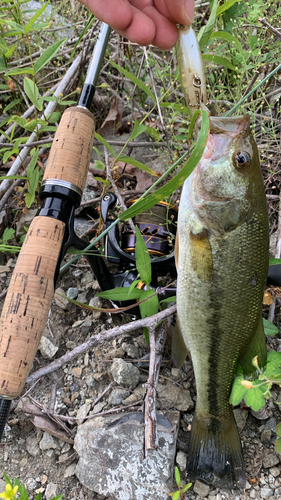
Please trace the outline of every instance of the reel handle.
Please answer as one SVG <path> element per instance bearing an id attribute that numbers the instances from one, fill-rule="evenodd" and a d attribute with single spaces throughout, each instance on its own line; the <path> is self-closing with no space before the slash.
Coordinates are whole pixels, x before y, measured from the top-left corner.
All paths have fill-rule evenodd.
<path id="1" fill-rule="evenodd" d="M 0 324 L 0 397 L 11 399 L 18 397 L 21 393 L 30 370 L 46 323 L 54 292 L 54 279 L 66 231 L 66 224 L 65 220 L 69 214 L 63 214 L 54 210 L 50 204 L 50 209 L 41 209 L 42 213 L 35 217 L 29 229 L 17 261 L 12 277 L 2 312 Z M 80 201 L 81 195 L 84 188 L 94 140 L 94 119 L 91 113 L 85 109 L 76 107 L 67 109 L 64 113 L 54 139 L 44 177 L 43 185 L 47 186 L 47 194 L 42 191 L 41 197 L 51 197 L 54 191 L 54 199 L 60 197 L 66 200 L 62 207 L 74 205 L 73 199 Z"/>

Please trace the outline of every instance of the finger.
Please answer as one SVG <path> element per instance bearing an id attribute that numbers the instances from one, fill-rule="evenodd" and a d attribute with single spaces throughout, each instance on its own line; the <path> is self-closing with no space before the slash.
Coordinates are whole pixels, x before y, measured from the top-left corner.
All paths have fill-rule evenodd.
<path id="1" fill-rule="evenodd" d="M 192 25 L 194 18 L 194 0 L 154 0 L 155 5 L 159 12 L 165 16 L 169 18 L 175 23 L 179 23 L 185 25 Z"/>

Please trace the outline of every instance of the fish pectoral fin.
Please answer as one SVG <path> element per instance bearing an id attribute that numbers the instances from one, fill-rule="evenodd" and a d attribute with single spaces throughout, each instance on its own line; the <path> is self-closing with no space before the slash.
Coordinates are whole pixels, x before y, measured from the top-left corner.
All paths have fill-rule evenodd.
<path id="1" fill-rule="evenodd" d="M 207 284 L 211 281 L 213 272 L 213 263 L 212 248 L 208 236 L 208 231 L 205 229 L 200 232 L 201 233 L 195 234 L 192 231 L 190 234 L 191 258 L 191 264 L 194 271 L 199 279 Z"/>
<path id="2" fill-rule="evenodd" d="M 179 321 L 178 317 L 176 323 L 174 330 L 172 341 L 172 359 L 176 367 L 179 368 L 182 366 L 189 352 L 187 348 L 183 338 Z"/>
<path id="3" fill-rule="evenodd" d="M 254 357 L 258 356 L 258 365 L 260 369 L 264 368 L 266 364 L 266 360 L 267 356 L 265 335 L 264 330 L 262 317 L 261 314 L 255 333 L 242 354 L 239 359 L 240 364 L 241 363 L 245 377 L 250 378 L 254 378 L 258 376 L 258 372 L 254 366 L 252 362 Z"/>

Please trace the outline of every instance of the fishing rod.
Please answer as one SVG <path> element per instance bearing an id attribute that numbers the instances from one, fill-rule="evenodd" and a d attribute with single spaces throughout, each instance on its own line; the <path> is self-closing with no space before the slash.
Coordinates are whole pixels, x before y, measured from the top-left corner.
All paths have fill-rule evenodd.
<path id="1" fill-rule="evenodd" d="M 47 319 L 53 297 L 61 261 L 70 245 L 82 251 L 88 244 L 77 237 L 74 231 L 74 211 L 79 206 L 85 184 L 93 147 L 95 129 L 94 118 L 90 110 L 98 78 L 111 30 L 109 26 L 102 22 L 101 27 L 88 69 L 85 82 L 77 106 L 68 108 L 63 114 L 53 142 L 39 195 L 42 202 L 39 214 L 33 219 L 18 258 L 9 287 L 1 316 L 0 337 L 0 440 L 8 417 L 12 400 L 18 397 L 21 393 L 32 365 Z M 103 288 L 107 288 L 112 278 L 102 259 L 95 257 L 98 251 L 94 248 L 91 255 L 86 255 L 92 268 Z"/>

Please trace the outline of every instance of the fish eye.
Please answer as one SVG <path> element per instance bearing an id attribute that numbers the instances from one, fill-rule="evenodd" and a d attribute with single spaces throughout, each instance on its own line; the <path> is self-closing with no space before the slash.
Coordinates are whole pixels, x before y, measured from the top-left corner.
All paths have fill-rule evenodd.
<path id="1" fill-rule="evenodd" d="M 233 161 L 236 168 L 240 169 L 244 169 L 248 167 L 249 166 L 251 162 L 251 158 L 249 154 L 246 152 L 240 151 L 233 154 Z"/>

